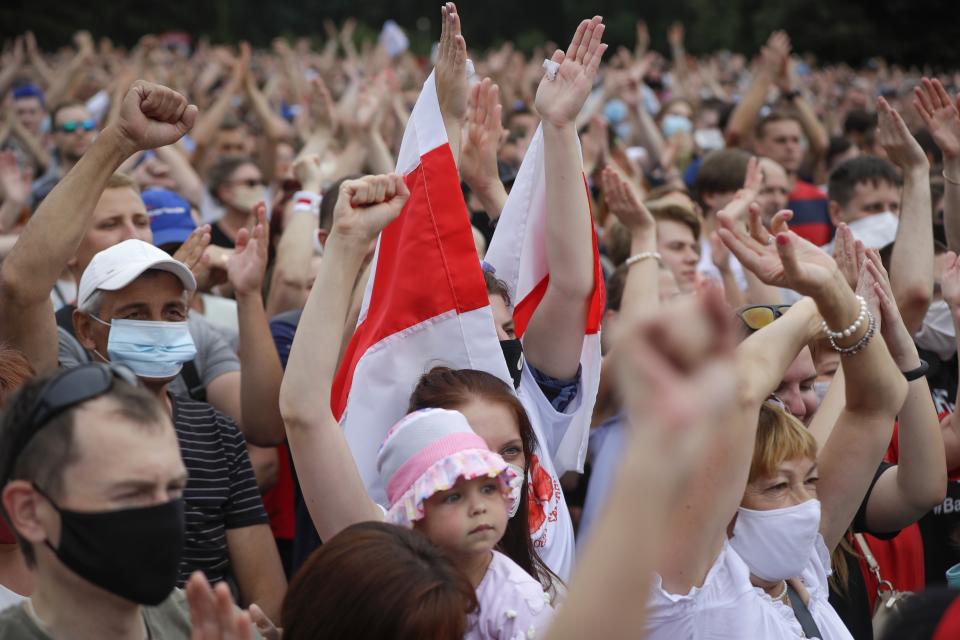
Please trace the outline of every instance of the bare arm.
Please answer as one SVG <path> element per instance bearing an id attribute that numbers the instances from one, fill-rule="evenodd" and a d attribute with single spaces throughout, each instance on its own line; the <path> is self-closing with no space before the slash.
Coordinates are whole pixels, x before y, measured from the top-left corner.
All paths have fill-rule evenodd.
<path id="1" fill-rule="evenodd" d="M 308 509 L 321 539 L 327 540 L 344 528 L 357 522 L 382 519 L 381 511 L 368 495 L 341 429 L 330 408 L 329 399 L 340 352 L 342 332 L 349 310 L 351 292 L 370 244 L 382 228 L 398 215 L 409 194 L 403 181 L 398 176 L 369 176 L 359 180 L 345 181 L 340 188 L 334 225 L 316 281 L 309 297 L 293 343 L 281 389 L 280 404 L 290 448 Z"/>
<path id="2" fill-rule="evenodd" d="M 500 180 L 497 162 L 497 152 L 503 132 L 501 119 L 502 107 L 499 101 L 499 88 L 488 77 L 471 88 L 471 99 L 467 114 L 467 133 L 464 139 L 463 151 L 461 155 L 460 170 L 461 176 L 472 192 L 476 194 L 491 221 L 498 219 L 507 198 L 507 192 Z"/>
<path id="3" fill-rule="evenodd" d="M 19 118 L 13 117 L 11 121 L 11 132 L 23 145 L 28 153 L 32 156 L 43 171 L 50 165 L 51 157 L 49 153 L 42 143 L 22 125 Z"/>
<path id="4" fill-rule="evenodd" d="M 932 232 L 932 210 L 928 160 L 926 154 L 910 133 L 901 117 L 883 98 L 878 98 L 877 105 L 879 124 L 878 139 L 890 159 L 902 170 L 904 181 L 901 202 L 900 219 L 891 258 L 890 280 L 895 298 L 905 324 L 911 335 L 919 331 L 933 296 L 933 267 L 934 249 Z"/>
<path id="5" fill-rule="evenodd" d="M 789 40 L 784 32 L 774 32 L 762 50 L 761 56 L 756 65 L 753 79 L 748 89 L 731 114 L 725 133 L 728 145 L 743 146 L 752 130 L 782 62 L 784 51 L 789 51 Z"/>
<path id="6" fill-rule="evenodd" d="M 544 297 L 531 319 L 524 337 L 525 358 L 536 368 L 549 376 L 561 379 L 572 379 L 577 373 L 582 349 L 588 301 L 594 290 L 593 257 L 593 229 L 574 121 L 589 93 L 606 45 L 600 42 L 605 27 L 598 17 L 581 22 L 566 54 L 557 49 L 552 60 L 560 65 L 554 80 L 544 77 L 537 91 L 536 108 L 543 118 L 544 159 L 546 182 L 546 257 L 551 276 Z"/>
<path id="7" fill-rule="evenodd" d="M 188 106 L 183 97 L 164 87 L 138 81 L 126 95 L 119 122 L 104 129 L 74 168 L 61 180 L 36 211 L 0 270 L 0 335 L 27 355 L 39 373 L 57 367 L 57 347 L 56 330 L 49 293 L 83 238 L 92 213 L 109 178 L 123 161 L 138 150 L 172 143 L 188 131 L 196 118 L 196 107 Z"/>
<path id="8" fill-rule="evenodd" d="M 271 317 L 288 310 L 297 308 L 303 303 L 303 294 L 308 288 L 311 261 L 314 255 L 314 241 L 318 227 L 318 216 L 308 210 L 300 210 L 294 204 L 288 205 L 286 224 L 278 246 L 267 305 L 267 316 Z M 320 194 L 320 156 L 313 155 L 299 158 L 294 162 L 293 171 L 303 190 L 317 194 Z"/>
<path id="9" fill-rule="evenodd" d="M 64 67 L 57 70 L 50 84 L 47 89 L 45 99 L 49 109 L 67 100 L 71 89 L 80 77 L 80 71 L 92 59 L 94 54 L 92 38 L 88 32 L 79 32 L 75 37 L 78 47 L 77 53 Z"/>
<path id="10" fill-rule="evenodd" d="M 231 108 L 233 99 L 243 89 L 243 82 L 250 64 L 250 52 L 249 47 L 241 50 L 241 57 L 235 60 L 229 80 L 221 90 L 212 105 L 205 109 L 202 117 L 198 119 L 196 126 L 191 134 L 196 146 L 191 161 L 192 165 L 199 170 L 203 167 L 206 159 L 207 147 L 212 143 L 217 131 Z"/>
<path id="11" fill-rule="evenodd" d="M 458 166 L 460 162 L 462 123 L 467 107 L 466 44 L 461 32 L 460 17 L 453 2 L 448 2 L 441 8 L 441 33 L 434 74 L 439 104 L 452 154 Z"/>
<path id="12" fill-rule="evenodd" d="M 203 197 L 204 184 L 184 153 L 175 145 L 168 145 L 154 150 L 158 158 L 167 164 L 170 170 L 170 177 L 177 183 L 177 192 L 185 198 L 195 207 L 199 207 Z"/>
<path id="13" fill-rule="evenodd" d="M 956 340 L 960 343 L 960 290 L 960 262 L 957 258 L 957 254 L 951 251 L 946 255 L 947 263 L 942 278 L 943 297 L 949 306 L 956 334 Z M 956 411 L 944 418 L 941 424 L 941 431 L 944 443 L 947 469 L 951 471 L 960 467 L 960 421 L 956 417 Z"/>
<path id="14" fill-rule="evenodd" d="M 235 249 L 227 264 L 228 277 L 235 290 L 239 325 L 241 374 L 239 389 L 241 405 L 241 428 L 248 442 L 260 446 L 274 446 L 283 442 L 284 428 L 278 405 L 279 393 L 283 372 L 265 313 L 261 292 L 267 257 L 268 240 L 265 205 L 261 203 L 253 210 L 257 220 L 252 233 L 243 228 L 238 234 Z"/>
<path id="15" fill-rule="evenodd" d="M 226 540 L 232 571 L 240 591 L 240 606 L 247 607 L 255 602 L 268 616 L 279 620 L 281 605 L 287 585 L 279 555 L 269 526 L 265 523 L 246 527 L 227 529 Z"/>

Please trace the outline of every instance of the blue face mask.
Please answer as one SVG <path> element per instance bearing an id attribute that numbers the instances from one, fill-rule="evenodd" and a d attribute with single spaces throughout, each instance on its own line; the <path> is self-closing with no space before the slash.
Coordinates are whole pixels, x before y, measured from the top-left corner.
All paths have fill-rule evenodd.
<path id="1" fill-rule="evenodd" d="M 97 321 L 110 327 L 107 349 L 111 361 L 129 366 L 139 378 L 164 379 L 171 379 L 179 373 L 184 363 L 193 360 L 197 351 L 187 322 L 144 321 L 116 319 L 109 323 L 91 315 Z"/>
<path id="2" fill-rule="evenodd" d="M 628 109 L 626 105 L 622 100 L 616 99 L 612 99 L 605 104 L 604 111 L 604 115 L 610 124 L 616 126 L 627 118 L 628 113 Z"/>
<path id="3" fill-rule="evenodd" d="M 663 134 L 668 139 L 672 138 L 675 133 L 679 132 L 688 133 L 692 132 L 693 128 L 691 120 L 684 116 L 673 114 L 668 114 L 663 118 L 662 125 Z"/>

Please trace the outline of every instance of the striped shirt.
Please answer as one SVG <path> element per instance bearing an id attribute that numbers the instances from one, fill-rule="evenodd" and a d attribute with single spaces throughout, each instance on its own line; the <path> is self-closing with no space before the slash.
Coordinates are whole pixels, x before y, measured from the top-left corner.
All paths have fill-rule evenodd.
<path id="1" fill-rule="evenodd" d="M 267 523 L 267 518 L 246 448 L 244 438 L 233 421 L 208 404 L 172 394 L 170 398 L 173 408 L 173 419 L 184 463 L 188 472 L 188 482 L 184 494 L 186 513 L 185 548 L 179 571 L 178 586 L 182 587 L 193 571 L 202 570 L 212 584 L 223 580 L 229 575 L 230 561 L 226 537 L 226 530 Z"/>

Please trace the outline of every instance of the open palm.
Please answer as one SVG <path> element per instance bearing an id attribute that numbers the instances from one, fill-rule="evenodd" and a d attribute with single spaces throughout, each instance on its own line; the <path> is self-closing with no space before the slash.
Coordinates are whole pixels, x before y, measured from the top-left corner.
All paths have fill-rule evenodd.
<path id="1" fill-rule="evenodd" d="M 266 221 L 266 208 L 264 203 L 259 203 L 254 208 L 256 223 L 251 233 L 242 228 L 236 237 L 236 247 L 234 252 L 227 262 L 227 270 L 228 278 L 238 294 L 259 292 L 262 286 L 267 263 L 268 227 Z"/>
<path id="2" fill-rule="evenodd" d="M 543 120 L 555 126 L 564 126 L 573 122 L 583 106 L 592 88 L 599 64 L 607 45 L 600 42 L 605 28 L 601 17 L 596 16 L 590 20 L 585 20 L 581 22 L 566 52 L 558 49 L 550 60 L 560 65 L 555 78 L 551 79 L 547 73 L 541 81 L 536 93 L 535 106 Z"/>
<path id="3" fill-rule="evenodd" d="M 924 78 L 921 86 L 914 88 L 915 96 L 913 103 L 915 107 L 938 146 L 945 156 L 952 158 L 960 156 L 960 100 L 959 96 L 956 105 L 938 79 L 931 80 Z"/>

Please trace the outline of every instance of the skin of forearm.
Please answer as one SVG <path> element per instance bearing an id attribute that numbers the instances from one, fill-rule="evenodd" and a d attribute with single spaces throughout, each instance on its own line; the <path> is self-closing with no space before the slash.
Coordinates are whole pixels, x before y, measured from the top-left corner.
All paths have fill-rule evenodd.
<path id="1" fill-rule="evenodd" d="M 109 127 L 101 132 L 87 152 L 44 200 L 20 235 L 20 242 L 3 264 L 0 275 L 6 300 L 32 305 L 46 298 L 83 238 L 91 215 L 108 180 L 120 165 L 131 153 L 120 139 L 121 133 Z"/>
<path id="2" fill-rule="evenodd" d="M 656 259 L 649 258 L 640 261 L 629 267 L 624 284 L 620 311 L 625 323 L 629 326 L 633 319 L 654 312 L 659 306 L 659 289 L 658 285 L 659 269 L 659 264 Z M 656 229 L 647 230 L 633 229 L 631 236 L 631 255 L 656 251 Z"/>
<path id="3" fill-rule="evenodd" d="M 203 198 L 203 183 L 185 156 L 177 149 L 172 146 L 167 146 L 154 149 L 157 156 L 169 166 L 171 178 L 177 183 L 179 193 L 195 206 L 199 206 Z"/>
<path id="4" fill-rule="evenodd" d="M 379 132 L 375 131 L 368 131 L 364 136 L 364 141 L 367 147 L 367 164 L 368 168 L 372 174 L 390 174 L 395 168 L 396 162 Z"/>
<path id="5" fill-rule="evenodd" d="M 727 127 L 726 134 L 728 141 L 737 144 L 742 143 L 747 137 L 756 121 L 772 82 L 772 78 L 768 72 L 761 70 L 757 74 L 755 79 L 741 100 L 733 110 Z"/>
<path id="6" fill-rule="evenodd" d="M 811 153 L 816 157 L 821 157 L 825 155 L 829 146 L 829 137 L 825 127 L 821 123 L 817 117 L 812 107 L 806 99 L 801 96 L 794 100 L 793 104 L 800 119 L 802 127 L 807 137 Z"/>
<path id="7" fill-rule="evenodd" d="M 43 146 L 36 137 L 26 130 L 17 118 L 14 118 L 12 124 L 11 131 L 16 138 L 22 142 L 28 152 L 44 170 L 49 166 L 51 159 L 49 152 Z"/>
<path id="8" fill-rule="evenodd" d="M 960 250 L 960 186 L 945 179 L 944 212 L 944 223 L 949 249 L 956 252 Z M 960 156 L 952 158 L 944 157 L 944 172 L 951 180 L 960 182 Z"/>
<path id="9" fill-rule="evenodd" d="M 891 288 L 908 330 L 912 332 L 918 331 L 933 296 L 934 245 L 930 231 L 932 224 L 932 210 L 928 166 L 921 166 L 905 173 L 900 216 L 902 223 L 898 227 L 891 258 L 890 273 Z"/>
<path id="10" fill-rule="evenodd" d="M 310 213 L 292 213 L 277 248 L 277 257 L 273 274 L 273 281 L 267 303 L 268 317 L 272 317 L 278 314 L 296 307 L 302 302 L 302 292 L 308 283 L 311 260 L 314 252 L 313 241 L 318 225 L 317 217 Z M 318 189 L 308 189 L 319 193 Z"/>
<path id="11" fill-rule="evenodd" d="M 239 356 L 241 364 L 241 394 L 243 431 L 249 442 L 258 446 L 275 446 L 283 441 L 284 428 L 278 405 L 278 400 L 283 372 L 274 344 L 259 291 L 237 295 L 237 305 L 240 341 Z"/>
<path id="12" fill-rule="evenodd" d="M 504 184 L 497 179 L 482 188 L 473 190 L 476 194 L 488 217 L 492 222 L 497 220 L 502 212 L 508 196 Z"/>
<path id="13" fill-rule="evenodd" d="M 577 148 L 577 133 L 571 124 L 559 129 L 545 122 L 543 128 L 545 173 L 549 178 L 550 186 L 546 194 L 547 219 L 546 224 L 546 248 L 547 260 L 551 275 L 551 286 L 557 285 L 561 290 L 586 298 L 593 290 L 592 222 L 588 214 L 589 204 L 583 179 L 582 166 Z"/>
<path id="14" fill-rule="evenodd" d="M 902 496 L 909 500 L 916 500 L 920 509 L 927 510 L 945 488 L 947 481 L 944 446 L 937 413 L 925 377 L 909 383 L 907 398 L 899 414 L 899 432 L 898 485 Z"/>

